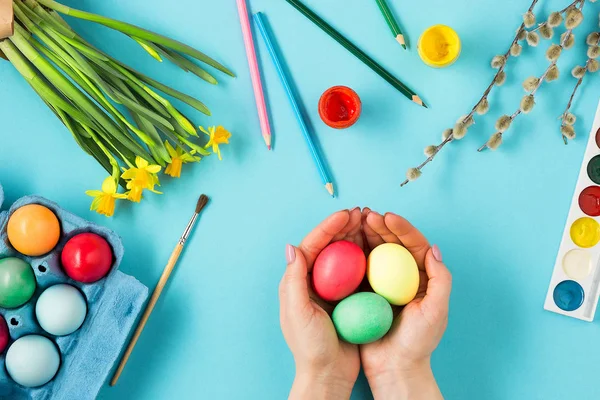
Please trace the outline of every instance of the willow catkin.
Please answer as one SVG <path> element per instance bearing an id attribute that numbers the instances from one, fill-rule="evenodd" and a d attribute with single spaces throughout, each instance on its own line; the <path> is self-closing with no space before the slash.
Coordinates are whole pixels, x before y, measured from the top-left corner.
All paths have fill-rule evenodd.
<path id="1" fill-rule="evenodd" d="M 503 55 L 498 55 L 494 56 L 491 62 L 491 66 L 494 68 L 498 69 L 502 67 L 506 64 L 506 57 Z"/>
<path id="2" fill-rule="evenodd" d="M 539 35 L 535 32 L 527 32 L 526 39 L 527 42 L 530 46 L 535 47 L 539 44 Z"/>
<path id="3" fill-rule="evenodd" d="M 502 133 L 498 132 L 493 135 L 490 138 L 486 144 L 488 148 L 492 150 L 496 150 L 502 143 Z"/>
<path id="4" fill-rule="evenodd" d="M 560 56 L 562 51 L 562 47 L 560 45 L 554 44 L 547 49 L 546 53 L 546 57 L 549 61 L 553 62 L 557 60 Z"/>
<path id="5" fill-rule="evenodd" d="M 568 125 L 574 125 L 576 121 L 576 116 L 573 114 L 569 112 L 565 114 L 565 115 L 563 118 L 563 122 Z"/>
<path id="6" fill-rule="evenodd" d="M 541 26 L 540 25 L 539 31 L 540 35 L 545 39 L 550 39 L 552 38 L 554 34 L 554 30 L 549 25 L 545 24 Z"/>
<path id="7" fill-rule="evenodd" d="M 536 22 L 536 18 L 532 11 L 529 11 L 523 15 L 523 22 L 525 26 L 525 27 L 529 28 L 533 26 Z"/>
<path id="8" fill-rule="evenodd" d="M 541 80 L 537 77 L 530 77 L 524 80 L 523 85 L 522 85 L 525 91 L 530 92 L 531 92 L 537 88 Z"/>
<path id="9" fill-rule="evenodd" d="M 576 137 L 576 133 L 572 125 L 562 125 L 560 129 L 561 132 L 565 137 L 569 139 L 573 139 Z"/>
<path id="10" fill-rule="evenodd" d="M 437 150 L 437 146 L 433 145 L 432 145 L 425 147 L 424 152 L 425 156 L 430 157 L 434 156 L 436 154 Z"/>
<path id="11" fill-rule="evenodd" d="M 575 66 L 572 70 L 572 74 L 574 78 L 580 79 L 584 76 L 587 70 L 586 71 L 586 67 L 579 66 Z"/>
<path id="12" fill-rule="evenodd" d="M 560 72 L 557 66 L 556 65 L 552 65 L 546 74 L 546 81 L 551 82 L 558 79 L 560 75 Z"/>
<path id="13" fill-rule="evenodd" d="M 501 86 L 505 83 L 506 79 L 506 75 L 505 71 L 500 71 L 496 76 L 494 80 L 495 85 L 497 86 Z"/>
<path id="14" fill-rule="evenodd" d="M 416 168 L 411 168 L 409 169 L 408 170 L 406 176 L 409 181 L 414 181 L 418 179 L 422 174 L 420 170 Z"/>
<path id="15" fill-rule="evenodd" d="M 570 30 L 575 28 L 580 25 L 583 20 L 583 14 L 579 9 L 575 8 L 568 10 L 565 20 L 565 27 Z"/>
<path id="16" fill-rule="evenodd" d="M 489 103 L 486 96 L 480 100 L 480 101 L 477 105 L 475 109 L 475 110 L 479 115 L 483 115 L 487 113 L 489 110 Z"/>
<path id="17" fill-rule="evenodd" d="M 557 27 L 562 23 L 563 19 L 561 13 L 557 12 L 552 12 L 549 16 L 547 22 L 548 25 L 553 28 Z"/>
<path id="18" fill-rule="evenodd" d="M 497 131 L 502 133 L 509 129 L 510 126 L 512 122 L 512 118 L 508 115 L 502 115 L 496 122 L 495 127 Z"/>
<path id="19" fill-rule="evenodd" d="M 535 100 L 534 95 L 530 94 L 524 96 L 521 101 L 520 106 L 521 111 L 526 114 L 532 111 L 532 110 L 535 105 Z"/>

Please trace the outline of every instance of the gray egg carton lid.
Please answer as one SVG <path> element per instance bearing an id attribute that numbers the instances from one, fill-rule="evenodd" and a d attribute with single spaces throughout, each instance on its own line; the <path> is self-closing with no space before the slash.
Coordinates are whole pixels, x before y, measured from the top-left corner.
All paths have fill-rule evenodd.
<path id="1" fill-rule="evenodd" d="M 31 265 L 36 275 L 37 287 L 34 295 L 28 303 L 16 309 L 0 309 L 0 313 L 7 321 L 12 342 L 25 335 L 38 334 L 50 338 L 59 348 L 61 355 L 61 365 L 55 378 L 45 385 L 37 388 L 26 388 L 17 384 L 9 377 L 4 364 L 4 354 L 0 354 L 0 400 L 80 400 L 95 399 L 108 377 L 148 296 L 148 288 L 134 278 L 118 271 L 124 251 L 120 237 L 110 230 L 87 221 L 60 208 L 57 204 L 37 196 L 27 196 L 16 201 L 9 210 L 0 213 L 0 258 L 15 256 L 25 260 Z M 10 245 L 6 233 L 6 226 L 9 216 L 17 209 L 28 204 L 41 204 L 51 209 L 61 221 L 61 240 L 53 251 L 41 257 L 29 257 L 21 255 Z M 60 337 L 49 335 L 39 327 L 35 315 L 35 304 L 40 294 L 48 287 L 60 283 L 66 283 L 76 287 L 86 296 L 88 312 L 82 327 L 71 335 Z M 113 250 L 114 263 L 108 275 L 96 283 L 84 284 L 70 279 L 62 270 L 60 263 L 60 254 L 66 242 L 73 236 L 83 232 L 93 232 L 106 238 Z M 3 191 L 0 185 L 0 208 L 3 200 Z"/>

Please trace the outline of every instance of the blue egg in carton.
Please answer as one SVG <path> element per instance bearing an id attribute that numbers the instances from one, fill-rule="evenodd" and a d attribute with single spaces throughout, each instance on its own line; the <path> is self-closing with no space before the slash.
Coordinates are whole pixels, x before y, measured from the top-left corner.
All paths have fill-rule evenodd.
<path id="1" fill-rule="evenodd" d="M 55 343 L 60 352 L 61 362 L 56 376 L 45 385 L 34 388 L 26 388 L 13 381 L 6 370 L 4 358 L 6 353 L 0 355 L 0 400 L 81 400 L 94 399 L 107 379 L 148 296 L 148 288 L 132 277 L 117 270 L 123 257 L 124 249 L 119 236 L 109 229 L 98 226 L 60 208 L 57 204 L 37 196 L 27 196 L 16 201 L 9 210 L 0 213 L 0 259 L 7 257 L 18 257 L 30 264 L 35 274 L 37 285 L 34 295 L 25 305 L 14 309 L 0 308 L 0 313 L 8 324 L 10 336 L 9 348 L 14 341 L 26 335 L 35 334 L 45 336 Z M 6 228 L 8 220 L 14 211 L 27 204 L 40 204 L 52 210 L 59 219 L 61 227 L 61 237 L 57 246 L 49 253 L 40 257 L 29 257 L 18 253 L 10 244 L 7 237 Z M 44 332 L 37 322 L 34 307 L 38 298 L 45 289 L 58 283 L 66 283 L 79 289 L 87 300 L 87 314 L 83 325 L 71 335 L 57 337 Z M 113 250 L 113 265 L 107 276 L 94 283 L 87 284 L 71 280 L 62 269 L 60 259 L 61 252 L 68 239 L 82 232 L 96 233 L 106 239 Z M 3 202 L 3 190 L 0 184 L 0 210 Z"/>

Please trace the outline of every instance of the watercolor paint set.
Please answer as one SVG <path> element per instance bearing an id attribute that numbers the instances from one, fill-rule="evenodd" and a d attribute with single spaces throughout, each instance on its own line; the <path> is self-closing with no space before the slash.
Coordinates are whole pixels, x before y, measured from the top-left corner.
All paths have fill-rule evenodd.
<path id="1" fill-rule="evenodd" d="M 600 104 L 599 104 L 590 134 L 562 238 L 544 307 L 547 310 L 589 322 L 593 321 L 598 303 L 600 286 Z"/>

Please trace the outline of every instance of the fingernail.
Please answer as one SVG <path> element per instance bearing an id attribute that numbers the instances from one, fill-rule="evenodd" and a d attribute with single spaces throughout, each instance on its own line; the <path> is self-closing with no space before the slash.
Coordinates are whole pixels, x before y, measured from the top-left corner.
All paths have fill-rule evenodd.
<path id="1" fill-rule="evenodd" d="M 442 262 L 442 255 L 440 250 L 438 246 L 436 245 L 435 244 L 432 248 L 432 253 L 434 257 L 438 262 Z"/>
<path id="2" fill-rule="evenodd" d="M 296 251 L 294 246 L 288 244 L 286 247 L 286 259 L 288 264 L 292 264 L 295 261 L 296 257 Z"/>
<path id="3" fill-rule="evenodd" d="M 360 206 L 359 208 L 358 206 L 354 208 L 349 212 L 353 212 L 357 210 L 360 210 Z"/>

